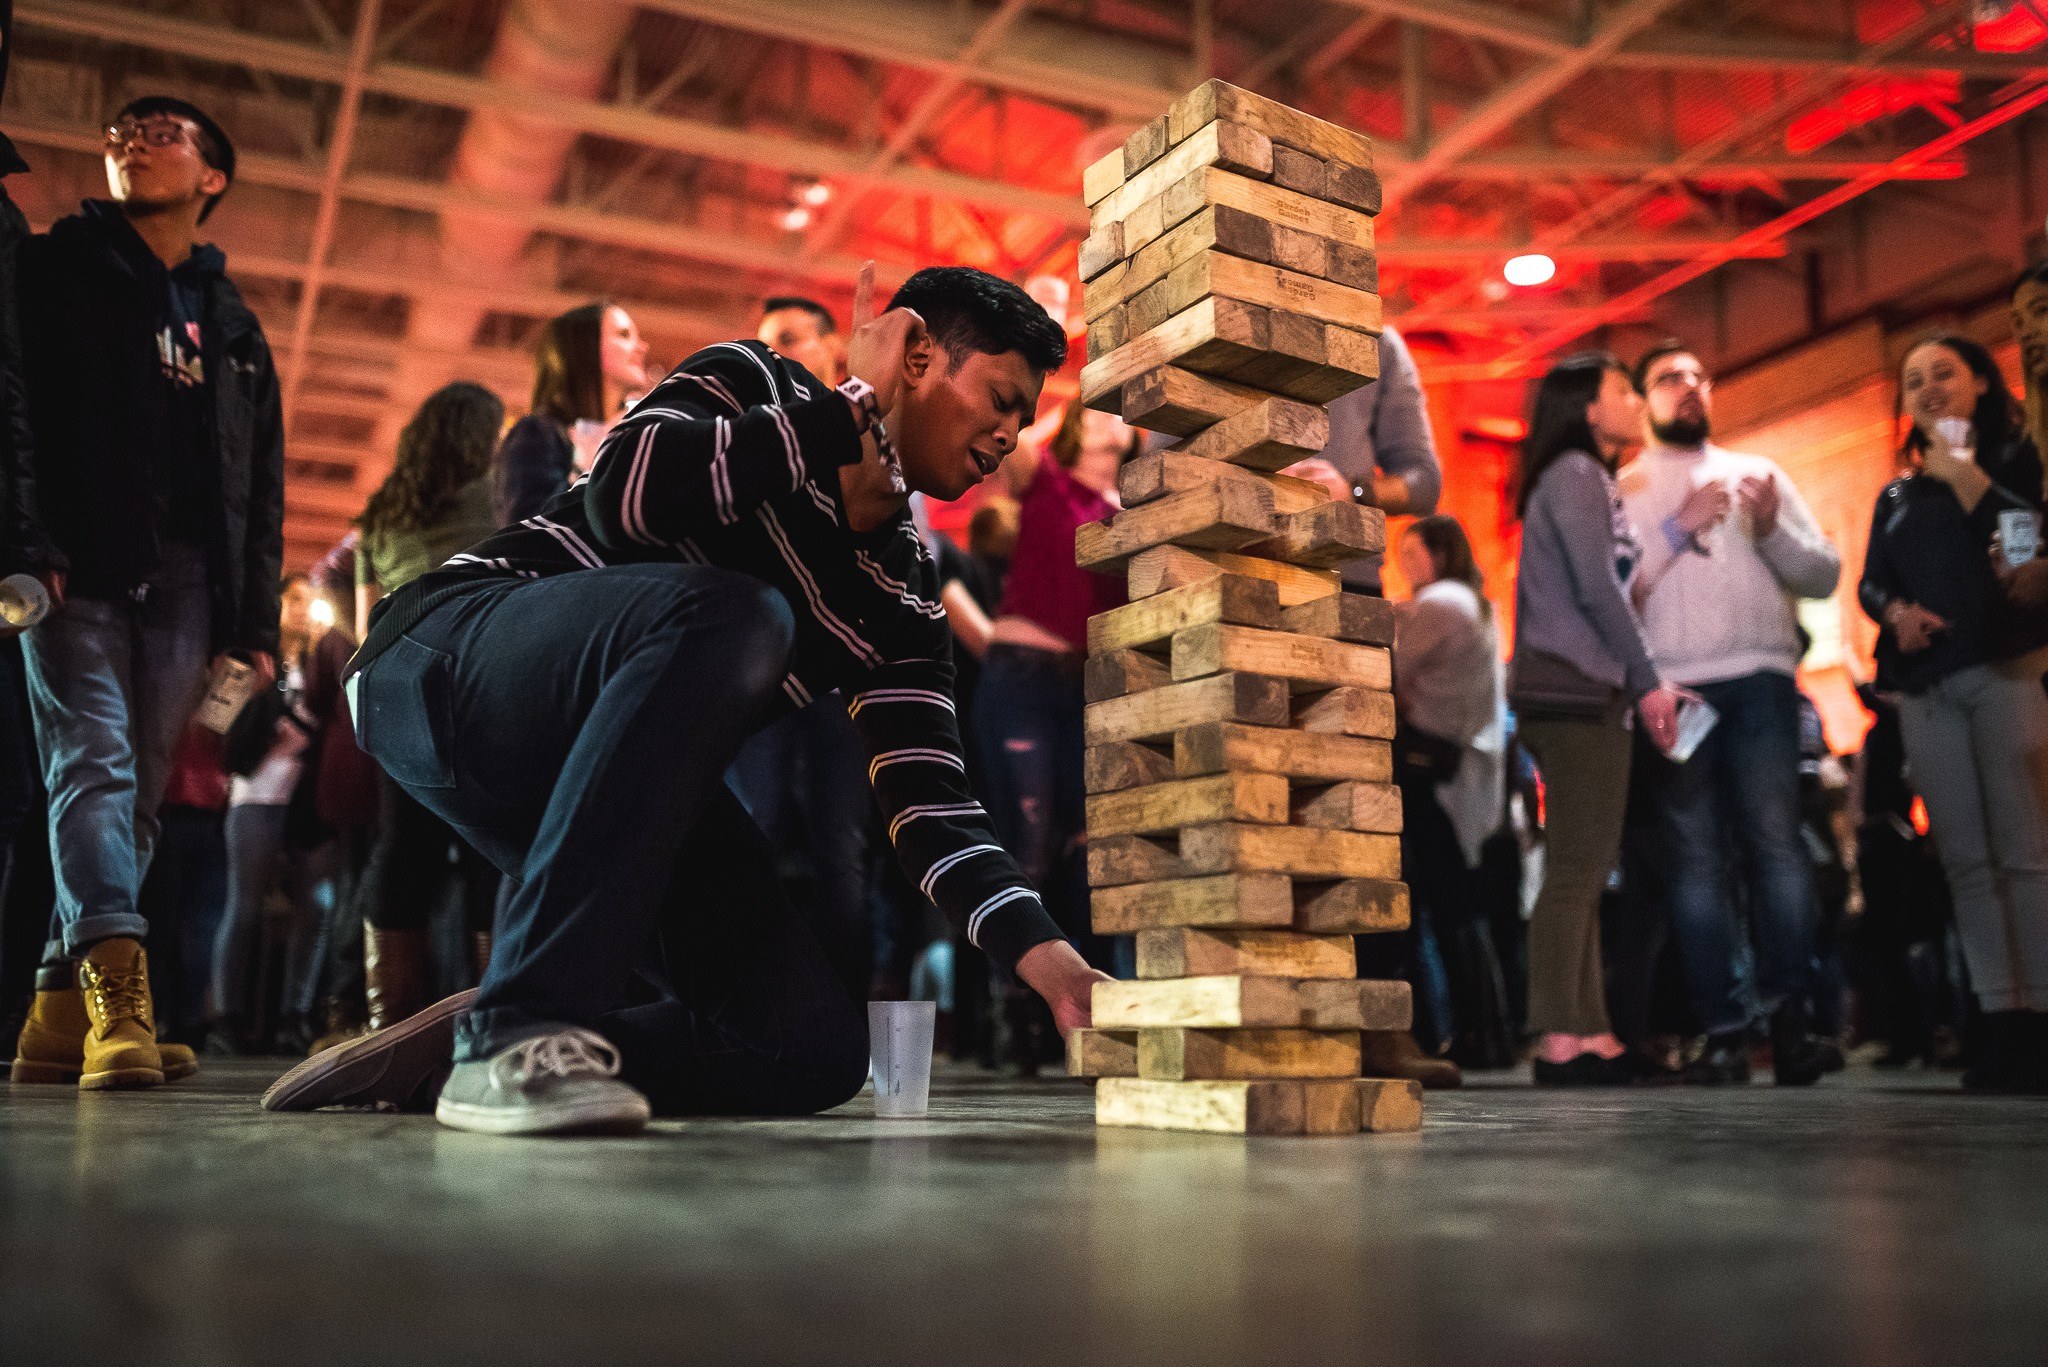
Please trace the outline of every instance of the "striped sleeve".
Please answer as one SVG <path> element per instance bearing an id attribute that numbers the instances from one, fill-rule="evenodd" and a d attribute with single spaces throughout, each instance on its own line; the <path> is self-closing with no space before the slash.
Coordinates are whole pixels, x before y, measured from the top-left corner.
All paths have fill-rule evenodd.
<path id="1" fill-rule="evenodd" d="M 608 434 L 584 489 L 585 510 L 600 546 L 630 554 L 640 548 L 666 547 L 741 521 L 772 500 L 800 489 L 816 473 L 861 459 L 861 441 L 848 402 L 834 391 L 802 399 L 791 370 L 765 349 L 749 343 L 725 343 L 697 352 L 645 397 Z"/>
<path id="2" fill-rule="evenodd" d="M 892 661 L 870 671 L 846 702 L 869 759 L 868 775 L 900 863 L 910 880 L 996 962 L 1009 969 L 1034 946 L 1063 936 L 995 834 L 989 817 L 969 788 L 953 699 L 951 665 L 941 660 Z"/>

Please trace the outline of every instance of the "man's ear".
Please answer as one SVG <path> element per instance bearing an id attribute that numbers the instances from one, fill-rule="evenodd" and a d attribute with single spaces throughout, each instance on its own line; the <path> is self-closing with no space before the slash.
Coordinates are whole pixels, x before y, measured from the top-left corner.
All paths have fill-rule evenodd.
<path id="1" fill-rule="evenodd" d="M 935 359 L 935 346 L 928 333 L 920 333 L 906 347 L 904 363 L 904 378 L 906 383 L 913 386 L 920 385 L 934 373 Z"/>
<path id="2" fill-rule="evenodd" d="M 203 197 L 210 198 L 224 193 L 229 183 L 227 175 L 217 168 L 207 167 L 200 184 L 200 192 Z"/>

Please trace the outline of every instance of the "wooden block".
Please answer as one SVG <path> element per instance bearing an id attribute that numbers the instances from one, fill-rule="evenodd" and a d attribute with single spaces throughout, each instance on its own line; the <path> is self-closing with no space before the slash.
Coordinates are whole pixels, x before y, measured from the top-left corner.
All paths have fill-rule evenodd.
<path id="1" fill-rule="evenodd" d="M 1294 929 L 1306 933 L 1351 935 L 1405 930 L 1410 921 L 1410 905 L 1407 887 L 1390 876 L 1351 878 L 1321 885 L 1296 885 Z"/>
<path id="2" fill-rule="evenodd" d="M 1184 828 L 1179 835 L 1175 867 L 1187 871 L 1179 876 L 1198 876 L 1231 872 L 1276 872 L 1307 880 L 1396 879 L 1400 871 L 1399 838 L 1387 835 L 1283 826 L 1219 824 Z M 1316 923 L 1303 922 L 1303 903 L 1333 891 L 1297 890 L 1296 928 L 1320 933 L 1329 932 L 1327 908 L 1316 908 Z"/>
<path id="3" fill-rule="evenodd" d="M 1374 166 L 1372 142 L 1364 135 L 1317 118 L 1224 81 L 1211 79 L 1176 100 L 1168 112 L 1168 137 L 1176 142 L 1214 120 L 1225 120 L 1259 130 L 1272 141 L 1329 161 L 1367 168 Z"/>
<path id="4" fill-rule="evenodd" d="M 1127 423 L 1154 431 L 1187 437 L 1268 400 L 1272 397 L 1256 389 L 1175 367 L 1164 367 L 1126 383 L 1121 394 L 1120 410 Z"/>
<path id="5" fill-rule="evenodd" d="M 1379 293 L 1379 273 L 1375 251 L 1337 242 L 1327 242 L 1328 278 L 1351 287 L 1374 293 Z"/>
<path id="6" fill-rule="evenodd" d="M 1272 173 L 1272 142 L 1262 134 L 1241 124 L 1217 122 L 1195 131 L 1138 173 L 1124 177 L 1121 154 L 1117 159 L 1117 173 L 1122 181 L 1099 200 L 1091 202 L 1091 228 L 1106 222 L 1127 218 L 1142 202 L 1164 196 L 1171 188 L 1207 169 L 1216 168 L 1256 186 Z"/>
<path id="7" fill-rule="evenodd" d="M 1281 517 L 1332 502 L 1329 491 L 1313 481 L 1257 471 L 1242 466 L 1167 452 L 1157 452 L 1128 459 L 1119 470 L 1119 489 L 1124 506 L 1128 508 L 1205 484 L 1236 481 L 1267 488 Z"/>
<path id="8" fill-rule="evenodd" d="M 1319 568 L 1335 568 L 1359 559 L 1379 557 L 1383 553 L 1385 514 L 1376 508 L 1365 508 L 1353 503 L 1331 501 L 1279 515 L 1280 531 L 1274 538 L 1245 548 L 1251 554 L 1297 565 Z"/>
<path id="9" fill-rule="evenodd" d="M 1127 343 L 1129 334 L 1129 319 L 1126 311 L 1119 306 L 1088 323 L 1086 335 L 1086 354 L 1090 359 L 1107 355 Z"/>
<path id="10" fill-rule="evenodd" d="M 1271 492 L 1261 487 L 1216 483 L 1184 491 L 1079 527 L 1075 534 L 1075 559 L 1079 565 L 1090 568 L 1117 569 L 1141 550 L 1168 543 L 1211 549 L 1232 549 L 1272 536 L 1279 524 Z"/>
<path id="11" fill-rule="evenodd" d="M 1164 750 L 1135 742 L 1113 742 L 1085 747 L 1084 754 L 1084 789 L 1089 794 L 1118 791 L 1170 781 L 1175 777 L 1171 756 Z"/>
<path id="12" fill-rule="evenodd" d="M 1233 299 L 1210 297 L 1141 332 L 1133 326 L 1131 339 L 1113 352 L 1090 360 L 1080 373 L 1081 401 L 1101 411 L 1119 411 L 1122 400 L 1119 391 L 1129 382 L 1158 367 L 1169 366 L 1205 373 L 1228 367 L 1269 351 L 1269 334 L 1264 310 Z"/>
<path id="13" fill-rule="evenodd" d="M 1286 779 L 1276 775 L 1219 774 L 1094 795 L 1086 797 L 1086 826 L 1090 837 L 1156 833 L 1214 821 L 1284 824 L 1289 818 L 1290 792 Z"/>
<path id="14" fill-rule="evenodd" d="M 1370 215 L 1380 214 L 1383 204 L 1382 184 L 1374 171 L 1366 167 L 1353 165 L 1331 165 L 1328 169 L 1328 177 L 1322 197 Z"/>
<path id="15" fill-rule="evenodd" d="M 1084 168 L 1082 175 L 1084 204 L 1092 206 L 1102 201 L 1125 183 L 1123 151 L 1119 148 Z"/>
<path id="16" fill-rule="evenodd" d="M 1123 223 L 1119 221 L 1106 224 L 1090 233 L 1079 248 L 1079 274 L 1084 282 L 1092 280 L 1124 262 L 1126 255 Z"/>
<path id="17" fill-rule="evenodd" d="M 1132 1077 L 1138 1074 L 1137 1036 L 1135 1032 L 1102 1030 L 1085 1027 L 1070 1032 L 1066 1041 L 1066 1061 L 1068 1075 L 1074 1077 Z"/>
<path id="18" fill-rule="evenodd" d="M 1358 1134 L 1361 1126 L 1361 1098 L 1356 1079 L 1304 1081 L 1304 1134 L 1321 1136 Z"/>
<path id="19" fill-rule="evenodd" d="M 1361 1110 L 1360 1129 L 1367 1133 L 1401 1133 L 1419 1131 L 1423 1123 L 1424 1101 L 1421 1084 L 1409 1079 L 1382 1079 L 1362 1078 L 1356 1084 Z"/>
<path id="20" fill-rule="evenodd" d="M 1166 980 L 1096 982 L 1092 993 L 1092 1021 L 1098 1028 L 1286 1028 L 1302 1026 L 1306 1008 L 1302 980 L 1237 976 L 1215 976 Z M 1320 996 L 1315 999 L 1327 1009 L 1331 999 Z"/>
<path id="21" fill-rule="evenodd" d="M 1098 934 L 1132 934 L 1158 929 L 1189 927 L 1234 930 L 1264 928 L 1275 931 L 1290 926 L 1295 914 L 1295 899 L 1290 878 L 1272 874 L 1248 874 L 1119 884 L 1096 888 L 1090 895 L 1091 924 Z M 1096 845 L 1110 842 L 1091 840 L 1091 858 Z"/>
<path id="22" fill-rule="evenodd" d="M 1173 636 L 1172 671 L 1178 681 L 1229 671 L 1257 673 L 1310 685 L 1388 689 L 1392 683 L 1390 654 L 1386 648 L 1355 645 L 1328 638 L 1217 624 L 1189 628 Z"/>
<path id="23" fill-rule="evenodd" d="M 1381 305 L 1378 295 L 1211 249 L 1194 255 L 1130 298 L 1132 332 L 1146 330 L 1212 296 L 1310 317 L 1356 331 L 1377 334 L 1381 326 Z"/>
<path id="24" fill-rule="evenodd" d="M 1190 1030 L 1190 1028 L 1137 1031 L 1138 1076 L 1157 1080 L 1305 1078 L 1345 1078 L 1355 1084 L 1360 1066 L 1360 1046 L 1356 1032 L 1283 1029 Z"/>
<path id="25" fill-rule="evenodd" d="M 1087 745 L 1124 740 L 1165 739 L 1184 728 L 1210 721 L 1230 720 L 1259 725 L 1286 725 L 1289 717 L 1288 690 L 1284 681 L 1244 675 L 1217 675 L 1212 678 L 1173 684 L 1124 697 L 1087 704 L 1084 711 L 1084 734 Z"/>
<path id="26" fill-rule="evenodd" d="M 1347 980 L 1300 980 L 1295 983 L 1304 1028 L 1323 1030 L 1406 1030 L 1412 1025 L 1412 990 L 1405 980 L 1351 979 Z"/>
<path id="27" fill-rule="evenodd" d="M 1208 723 L 1178 731 L 1174 737 L 1173 771 L 1184 778 L 1223 772 L 1269 773 L 1323 783 L 1358 782 L 1385 784 L 1392 779 L 1391 746 L 1382 740 L 1226 723 Z"/>
<path id="28" fill-rule="evenodd" d="M 1084 695 L 1087 702 L 1100 702 L 1167 685 L 1172 682 L 1168 663 L 1163 659 L 1131 648 L 1090 653 L 1084 667 Z"/>
<path id="29" fill-rule="evenodd" d="M 1294 700 L 1292 725 L 1298 729 L 1320 733 L 1389 739 L 1394 735 L 1395 713 L 1393 696 L 1386 691 L 1366 688 L 1338 688 L 1322 694 L 1306 694 Z"/>
<path id="30" fill-rule="evenodd" d="M 1268 581 L 1228 574 L 1165 591 L 1088 618 L 1087 647 L 1090 655 L 1164 643 L 1179 631 L 1198 624 L 1227 622 L 1253 626 L 1278 627 L 1281 611 L 1275 586 Z"/>
<path id="31" fill-rule="evenodd" d="M 1319 279 L 1329 278 L 1331 245 L 1328 240 L 1294 229 L 1268 224 L 1268 234 L 1270 241 L 1268 260 L 1274 266 Z"/>
<path id="32" fill-rule="evenodd" d="M 1377 245 L 1372 217 L 1350 208 L 1294 192 L 1260 179 L 1253 179 L 1211 166 L 1188 174 L 1165 189 L 1161 210 L 1169 227 L 1208 206 L 1220 205 L 1241 210 L 1272 223 L 1370 251 Z"/>
<path id="33" fill-rule="evenodd" d="M 1122 1077 L 1104 1079 L 1096 1088 L 1096 1122 L 1100 1126 L 1247 1135 L 1294 1135 L 1304 1133 L 1306 1122 L 1305 1084 L 1297 1081 L 1205 1081 L 1171 1082 Z"/>
<path id="34" fill-rule="evenodd" d="M 1122 268 L 1104 271 L 1084 289 L 1084 317 L 1091 321 L 1164 279 L 1172 270 L 1206 251 L 1215 250 L 1259 261 L 1269 260 L 1272 247 L 1272 229 L 1262 220 L 1229 207 L 1203 210 L 1133 253 Z M 1128 242 L 1129 235 L 1120 233 L 1120 242 Z"/>
<path id="35" fill-rule="evenodd" d="M 1393 605 L 1384 599 L 1363 594 L 1340 593 L 1282 609 L 1282 630 L 1325 636 L 1360 644 L 1392 645 L 1396 628 Z"/>
<path id="36" fill-rule="evenodd" d="M 1275 585 L 1283 612 L 1294 605 L 1340 593 L 1341 579 L 1337 571 L 1306 568 L 1268 559 L 1225 552 L 1192 550 L 1179 546 L 1159 546 L 1133 556 L 1126 568 L 1127 592 L 1134 600 L 1174 587 L 1199 582 L 1226 573 L 1267 580 Z"/>
<path id="37" fill-rule="evenodd" d="M 1127 258 L 1154 242 L 1163 235 L 1168 225 L 1164 217 L 1165 203 L 1163 198 L 1147 200 L 1135 208 L 1121 220 L 1123 231 L 1123 247 Z"/>
<path id="38" fill-rule="evenodd" d="M 1403 828 L 1403 812 L 1400 792 L 1393 784 L 1384 782 L 1342 782 L 1323 787 L 1297 788 L 1292 795 L 1291 816 L 1294 824 L 1321 828 L 1398 834 Z M 1316 737 L 1325 740 L 1338 738 Z"/>
<path id="39" fill-rule="evenodd" d="M 1092 915 L 1101 915 L 1103 890 L 1148 885 L 1170 884 L 1189 877 L 1189 867 L 1178 855 L 1178 838 L 1116 837 L 1086 841 L 1086 856 Z M 1171 900 L 1157 903 L 1167 908 L 1161 915 L 1173 915 L 1172 907 L 1179 905 Z"/>
<path id="40" fill-rule="evenodd" d="M 1274 147 L 1272 181 L 1275 185 L 1315 198 L 1326 198 L 1328 166 L 1324 159 L 1291 147 L 1276 143 Z"/>
<path id="41" fill-rule="evenodd" d="M 1356 976 L 1355 941 L 1350 934 L 1306 934 L 1290 930 L 1213 929 L 1189 926 L 1138 930 L 1136 944 L 1137 973 L 1140 980 L 1223 975 L 1350 979 Z M 1095 895 L 1104 896 L 1119 890 L 1112 889 Z"/>
<path id="42" fill-rule="evenodd" d="M 1273 472 L 1320 452 L 1329 443 L 1329 419 L 1323 409 L 1283 398 L 1268 398 L 1220 420 L 1173 447 L 1166 453 L 1228 463 Z"/>
<path id="43" fill-rule="evenodd" d="M 1325 360 L 1319 374 L 1294 385 L 1294 393 L 1308 402 L 1326 403 L 1376 380 L 1379 375 L 1379 350 L 1377 337 L 1332 325 L 1325 330 Z"/>
<path id="44" fill-rule="evenodd" d="M 1162 115 L 1137 129 L 1126 141 L 1123 148 L 1123 173 L 1126 180 L 1158 160 L 1170 146 L 1167 115 Z"/>

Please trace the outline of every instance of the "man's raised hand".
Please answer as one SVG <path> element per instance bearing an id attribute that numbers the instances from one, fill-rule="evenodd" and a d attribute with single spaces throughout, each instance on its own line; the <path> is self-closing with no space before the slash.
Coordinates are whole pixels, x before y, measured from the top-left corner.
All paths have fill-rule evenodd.
<path id="1" fill-rule="evenodd" d="M 886 419 L 893 411 L 901 391 L 907 359 L 926 338 L 925 321 L 913 309 L 893 309 L 876 317 L 874 310 L 874 265 L 872 261 L 863 264 L 857 281 L 847 359 L 848 373 L 872 387 L 878 407 Z"/>

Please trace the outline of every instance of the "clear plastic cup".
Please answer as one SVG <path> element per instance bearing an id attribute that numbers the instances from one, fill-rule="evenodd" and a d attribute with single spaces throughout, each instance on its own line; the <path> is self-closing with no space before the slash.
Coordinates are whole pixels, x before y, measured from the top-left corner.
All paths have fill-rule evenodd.
<path id="1" fill-rule="evenodd" d="M 880 1118 L 922 1117 L 927 1113 L 932 1064 L 936 1003 L 921 1001 L 878 1001 L 869 1003 L 870 1045 L 876 1116 Z"/>

